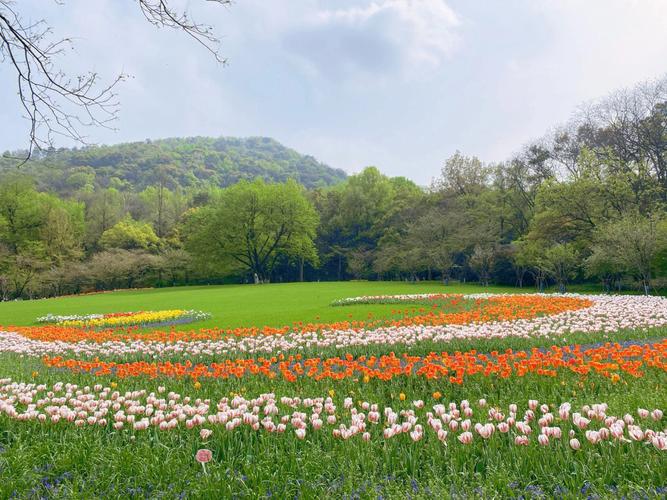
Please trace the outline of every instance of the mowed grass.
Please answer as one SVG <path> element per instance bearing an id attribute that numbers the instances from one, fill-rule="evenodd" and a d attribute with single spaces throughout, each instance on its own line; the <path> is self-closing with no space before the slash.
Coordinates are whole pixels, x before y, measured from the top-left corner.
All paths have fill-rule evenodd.
<path id="1" fill-rule="evenodd" d="M 350 319 L 367 320 L 369 311 L 376 319 L 391 316 L 391 311 L 402 307 L 397 305 L 365 305 L 338 307 L 330 307 L 331 301 L 348 297 L 368 295 L 432 293 L 532 292 L 532 288 L 520 289 L 508 287 L 482 287 L 478 285 L 460 284 L 446 286 L 438 282 L 422 282 L 413 284 L 402 282 L 322 282 L 254 285 L 236 285 L 185 287 L 123 291 L 27 301 L 19 301 L 0 303 L 0 325 L 36 325 L 36 318 L 50 313 L 60 315 L 120 312 L 144 310 L 195 309 L 210 313 L 212 317 L 207 320 L 185 325 L 179 328 L 230 328 L 242 326 L 271 326 L 278 327 L 300 322 L 332 322 Z"/>

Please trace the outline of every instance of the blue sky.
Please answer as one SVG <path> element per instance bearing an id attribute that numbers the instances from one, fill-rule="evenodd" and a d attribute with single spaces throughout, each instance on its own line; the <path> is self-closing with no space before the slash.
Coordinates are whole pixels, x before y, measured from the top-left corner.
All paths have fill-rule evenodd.
<path id="1" fill-rule="evenodd" d="M 116 131 L 87 130 L 91 142 L 112 143 L 164 137 L 200 135 L 271 136 L 289 146 L 351 173 L 373 164 L 389 175 L 404 175 L 424 185 L 439 173 L 443 160 L 458 150 L 490 161 L 503 160 L 527 142 L 568 119 L 578 105 L 622 87 L 667 74 L 667 0 L 237 0 L 229 7 L 216 6 L 202 0 L 175 0 L 175 4 L 190 7 L 193 17 L 211 23 L 222 39 L 221 54 L 229 60 L 226 66 L 218 66 L 210 55 L 180 33 L 155 29 L 146 23 L 133 0 L 66 0 L 63 6 L 46 0 L 21 0 L 15 6 L 29 19 L 45 18 L 54 28 L 56 36 L 75 36 L 76 49 L 61 59 L 62 66 L 73 73 L 93 69 L 109 80 L 121 71 L 133 76 L 119 88 L 122 107 Z M 26 129 L 15 95 L 14 78 L 6 64 L 0 64 L 0 150 L 25 147 Z"/>

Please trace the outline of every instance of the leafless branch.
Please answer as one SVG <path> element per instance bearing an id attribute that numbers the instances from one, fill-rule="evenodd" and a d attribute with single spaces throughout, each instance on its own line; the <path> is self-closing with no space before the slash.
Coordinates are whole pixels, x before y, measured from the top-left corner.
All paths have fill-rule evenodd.
<path id="1" fill-rule="evenodd" d="M 0 0 L 0 63 L 7 63 L 15 72 L 17 94 L 26 118 L 29 122 L 29 143 L 26 153 L 19 160 L 21 165 L 27 162 L 35 152 L 52 148 L 57 137 L 64 137 L 84 145 L 88 142 L 82 131 L 89 127 L 112 128 L 112 124 L 117 118 L 120 106 L 115 88 L 127 76 L 121 73 L 108 83 L 102 84 L 96 71 L 74 76 L 68 75 L 56 65 L 57 60 L 72 44 L 72 38 L 54 39 L 52 29 L 44 20 L 29 23 L 21 16 L 12 0 Z M 169 0 L 137 0 L 142 13 L 153 26 L 181 30 L 213 54 L 217 62 L 225 62 L 218 53 L 219 39 L 215 37 L 210 26 L 193 21 L 189 17 L 187 11 L 180 11 L 171 7 Z M 231 0 L 204 0 L 220 4 L 229 4 Z M 54 0 L 58 5 L 63 3 L 59 0 Z"/>
<path id="2" fill-rule="evenodd" d="M 218 62 L 224 63 L 225 59 L 221 58 L 218 49 L 220 41 L 214 34 L 210 25 L 199 23 L 189 18 L 187 11 L 178 11 L 170 6 L 169 0 L 138 0 L 139 5 L 144 16 L 150 23 L 159 28 L 165 27 L 183 31 L 212 54 Z M 224 5 L 230 5 L 232 0 L 205 0 L 208 2 Z"/>

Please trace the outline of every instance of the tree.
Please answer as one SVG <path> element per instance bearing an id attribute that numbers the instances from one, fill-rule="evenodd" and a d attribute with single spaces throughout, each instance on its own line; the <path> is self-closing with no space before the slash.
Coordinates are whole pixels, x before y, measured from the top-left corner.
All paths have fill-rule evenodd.
<path id="1" fill-rule="evenodd" d="M 319 192 L 315 198 L 315 203 L 321 214 L 321 224 L 318 236 L 318 245 L 322 254 L 325 266 L 332 264 L 338 277 L 343 276 L 343 263 L 347 264 L 348 269 L 358 278 L 368 278 L 372 276 L 374 255 L 386 233 L 396 230 L 401 234 L 405 233 L 413 209 L 418 206 L 423 196 L 422 190 L 411 181 L 402 177 L 390 178 L 384 175 L 375 167 L 367 167 L 360 173 L 348 178 L 347 181 L 324 192 Z"/>
<path id="2" fill-rule="evenodd" d="M 431 207 L 418 219 L 412 223 L 408 231 L 405 244 L 416 245 L 420 252 L 423 262 L 429 269 L 438 270 L 444 283 L 448 284 L 454 263 L 453 254 L 455 249 L 460 246 L 460 236 L 455 225 L 456 220 L 447 213 L 436 207 Z"/>
<path id="3" fill-rule="evenodd" d="M 95 254 L 89 263 L 89 272 L 95 283 L 96 289 L 132 288 L 140 283 L 159 266 L 159 257 L 139 250 L 112 249 Z"/>
<path id="4" fill-rule="evenodd" d="M 187 283 L 190 272 L 191 274 L 192 260 L 191 255 L 183 249 L 168 249 L 160 254 L 159 265 L 158 271 L 166 274 L 169 280 L 169 283 L 172 287 L 176 285 L 180 278 L 183 282 Z"/>
<path id="5" fill-rule="evenodd" d="M 23 176 L 11 175 L 4 178 L 0 184 L 0 257 L 2 261 L 0 265 L 4 290 L 3 295 L 19 298 L 31 289 L 31 284 L 46 267 L 61 265 L 65 260 L 80 258 L 83 229 L 83 206 L 79 203 L 63 200 L 49 194 L 37 192 L 29 179 Z"/>
<path id="6" fill-rule="evenodd" d="M 483 247 L 480 245 L 476 245 L 469 260 L 469 264 L 477 274 L 482 285 L 487 286 L 489 285 L 490 275 L 495 257 L 495 250 L 491 247 Z"/>
<path id="7" fill-rule="evenodd" d="M 100 243 L 103 248 L 108 249 L 115 248 L 129 250 L 137 249 L 144 250 L 156 248 L 159 240 L 150 224 L 143 222 L 136 221 L 128 217 L 122 220 L 103 233 L 100 239 Z"/>
<path id="8" fill-rule="evenodd" d="M 624 272 L 605 247 L 595 243 L 591 249 L 591 254 L 584 261 L 585 272 L 587 277 L 596 277 L 600 280 L 604 289 L 607 293 L 611 292 L 614 283 L 620 293 L 622 281 L 621 280 Z"/>
<path id="9" fill-rule="evenodd" d="M 516 251 L 514 259 L 516 264 L 526 268 L 533 278 L 537 289 L 540 293 L 544 291 L 548 275 L 547 271 L 547 267 L 544 262 L 545 248 L 539 241 L 527 239 L 522 239 L 515 242 Z"/>
<path id="10" fill-rule="evenodd" d="M 125 75 L 120 75 L 106 84 L 101 84 L 98 73 L 90 72 L 76 76 L 70 76 L 56 66 L 56 61 L 73 43 L 73 38 L 53 39 L 51 27 L 43 20 L 24 19 L 12 0 L 0 0 L 0 62 L 7 63 L 15 73 L 19 100 L 30 123 L 28 152 L 22 162 L 29 160 L 35 149 L 47 149 L 53 147 L 55 136 L 67 137 L 83 144 L 87 143 L 82 129 L 91 126 L 107 127 L 116 117 L 119 105 L 115 90 L 118 83 L 125 79 Z M 191 20 L 186 11 L 180 11 L 173 7 L 171 0 L 138 0 L 139 8 L 148 22 L 158 28 L 163 27 L 180 30 L 210 51 L 219 62 L 223 62 L 217 51 L 219 40 L 214 36 L 210 27 Z M 207 0 L 221 4 L 228 4 L 231 0 Z"/>
<path id="11" fill-rule="evenodd" d="M 37 194 L 31 180 L 24 176 L 13 175 L 5 177 L 0 185 L 0 240 L 7 248 L 12 255 L 18 255 L 25 251 L 31 251 L 38 243 L 40 229 L 43 225 L 42 212 L 37 201 Z"/>
<path id="12" fill-rule="evenodd" d="M 547 274 L 553 277 L 554 281 L 558 284 L 560 293 L 564 293 L 568 282 L 576 276 L 577 268 L 579 264 L 579 255 L 575 248 L 572 244 L 556 244 L 546 250 L 542 261 L 542 265 Z"/>
<path id="13" fill-rule="evenodd" d="M 266 184 L 259 178 L 253 182 L 243 181 L 217 193 L 210 205 L 191 211 L 186 222 L 186 246 L 200 262 L 216 262 L 221 269 L 254 273 L 262 281 L 269 281 L 276 262 L 281 256 L 293 259 L 311 259 L 315 253 L 314 242 L 318 220 L 318 215 L 310 201 L 306 198 L 303 188 L 294 181 L 284 183 Z"/>
<path id="14" fill-rule="evenodd" d="M 436 182 L 435 187 L 439 189 L 450 190 L 460 195 L 470 195 L 478 193 L 484 189 L 488 184 L 490 178 L 491 170 L 486 166 L 476 157 L 469 157 L 462 155 L 458 150 L 454 155 L 447 159 L 441 171 L 441 179 Z"/>
<path id="15" fill-rule="evenodd" d="M 145 218 L 150 220 L 158 237 L 163 238 L 169 234 L 180 221 L 180 217 L 184 211 L 185 203 L 184 197 L 181 193 L 172 191 L 166 187 L 164 181 L 161 179 L 157 186 L 147 188 L 139 194 L 139 198 L 144 205 L 147 213 L 144 214 Z"/>
<path id="16" fill-rule="evenodd" d="M 121 220 L 125 214 L 125 201 L 123 195 L 117 190 L 113 188 L 109 188 L 100 190 L 84 197 L 86 204 L 86 238 L 87 246 L 91 248 L 95 248 L 104 232 L 111 228 Z"/>
<path id="17" fill-rule="evenodd" d="M 649 295 L 651 288 L 651 282 L 654 277 L 657 259 L 667 248 L 667 225 L 664 220 L 634 215 L 629 215 L 618 221 L 610 223 L 600 228 L 596 233 L 596 250 L 598 254 L 603 255 L 608 263 L 615 265 L 617 269 L 630 274 L 639 281 L 645 294 Z"/>

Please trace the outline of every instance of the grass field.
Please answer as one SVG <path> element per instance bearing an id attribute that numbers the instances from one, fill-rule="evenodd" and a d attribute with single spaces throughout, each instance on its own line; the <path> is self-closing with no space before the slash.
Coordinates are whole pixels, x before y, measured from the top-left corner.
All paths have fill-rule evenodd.
<path id="1" fill-rule="evenodd" d="M 566 436 L 571 429 L 582 442 L 581 450 L 573 452 L 566 437 L 541 447 L 532 436 L 530 446 L 517 446 L 500 434 L 487 441 L 478 437 L 469 445 L 461 445 L 452 434 L 446 447 L 429 432 L 417 442 L 406 434 L 386 440 L 375 430 L 369 443 L 357 436 L 347 440 L 333 437 L 330 431 L 309 432 L 303 441 L 290 430 L 284 434 L 256 432 L 244 426 L 228 432 L 223 425 L 203 425 L 214 431 L 206 440 L 200 436 L 200 426 L 190 429 L 182 425 L 173 431 L 114 429 L 109 425 L 79 427 L 65 423 L 20 422 L 0 414 L 0 498 L 324 498 L 489 498 L 664 497 L 667 484 L 667 455 L 649 444 L 608 442 L 589 446 L 583 432 L 567 422 L 560 424 Z M 78 384 L 79 390 L 101 384 L 121 393 L 138 390 L 157 391 L 160 386 L 184 396 L 215 402 L 237 394 L 250 399 L 264 393 L 293 397 L 332 397 L 341 419 L 349 425 L 350 413 L 342 407 L 347 396 L 359 410 L 364 401 L 399 410 L 413 408 L 413 400 L 423 400 L 426 406 L 416 413 L 423 425 L 428 410 L 435 404 L 470 400 L 477 419 L 486 420 L 486 410 L 476 403 L 484 397 L 490 406 L 506 409 L 515 402 L 523 413 L 530 398 L 549 405 L 557 416 L 559 404 L 568 400 L 574 408 L 605 402 L 611 415 L 637 414 L 637 408 L 667 408 L 667 373 L 660 369 L 647 369 L 642 377 L 624 376 L 617 380 L 593 373 L 584 376 L 567 371 L 550 378 L 532 373 L 504 378 L 479 374 L 467 376 L 464 384 L 413 376 L 398 376 L 388 381 L 351 376 L 338 380 L 300 377 L 293 381 L 253 376 L 202 379 L 142 376 L 127 378 L 95 375 L 45 367 L 40 358 L 0 352 L 0 377 L 50 387 L 58 381 Z M 134 291 L 0 304 L 0 324 L 31 325 L 36 317 L 47 313 L 70 314 L 177 308 L 199 309 L 213 314 L 211 320 L 185 325 L 187 329 L 265 325 L 278 326 L 299 322 L 340 320 L 390 316 L 396 305 L 329 306 L 333 300 L 355 296 L 384 294 L 509 292 L 517 290 L 431 283 L 350 282 L 202 287 Z M 305 347 L 299 354 L 322 357 L 350 355 L 380 356 L 391 351 L 425 355 L 431 351 L 527 349 L 576 342 L 588 344 L 607 340 L 664 339 L 666 329 L 654 328 L 605 333 L 569 334 L 562 337 L 463 340 L 442 344 L 424 342 L 408 347 L 375 345 L 346 349 Z M 192 458 L 200 447 L 212 450 L 214 459 L 204 468 Z M 219 356 L 202 355 L 192 362 L 222 361 Z M 280 415 L 294 410 L 280 404 Z M 113 359 L 145 359 L 138 355 Z"/>
<path id="2" fill-rule="evenodd" d="M 351 314 L 355 318 L 364 319 L 371 310 L 377 317 L 388 316 L 395 307 L 389 305 L 330 307 L 331 302 L 341 298 L 366 295 L 431 293 L 460 293 L 505 292 L 516 293 L 517 289 L 506 287 L 483 287 L 476 285 L 456 285 L 446 286 L 437 282 L 426 282 L 413 284 L 400 282 L 323 282 L 313 283 L 268 284 L 260 286 L 235 285 L 168 288 L 107 293 L 29 301 L 0 303 L 0 325 L 33 325 L 37 317 L 50 313 L 62 315 L 179 308 L 201 310 L 213 314 L 210 320 L 189 324 L 188 328 L 255 326 L 284 326 L 298 321 L 307 322 L 330 322 L 348 319 Z"/>

